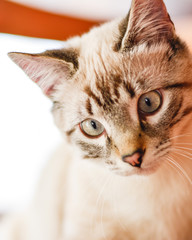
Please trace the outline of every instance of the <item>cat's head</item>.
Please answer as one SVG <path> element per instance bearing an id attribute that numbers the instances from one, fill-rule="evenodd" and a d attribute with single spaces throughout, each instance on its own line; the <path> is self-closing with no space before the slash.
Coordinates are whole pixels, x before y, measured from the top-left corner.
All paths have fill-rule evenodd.
<path id="1" fill-rule="evenodd" d="M 87 34 L 67 41 L 68 46 L 64 49 L 47 51 L 40 54 L 9 53 L 12 60 L 20 66 L 32 80 L 38 84 L 46 95 L 53 101 L 53 113 L 57 125 L 71 143 L 79 147 L 83 158 L 103 164 L 115 172 L 124 175 L 129 175 L 135 173 L 145 173 L 156 169 L 162 161 L 167 159 L 168 153 L 177 140 L 176 135 L 183 133 L 188 123 L 192 109 L 192 61 L 191 56 L 185 44 L 176 36 L 174 26 L 169 16 L 162 0 L 133 0 L 131 8 L 127 17 L 105 24 L 100 27 L 93 29 Z"/>

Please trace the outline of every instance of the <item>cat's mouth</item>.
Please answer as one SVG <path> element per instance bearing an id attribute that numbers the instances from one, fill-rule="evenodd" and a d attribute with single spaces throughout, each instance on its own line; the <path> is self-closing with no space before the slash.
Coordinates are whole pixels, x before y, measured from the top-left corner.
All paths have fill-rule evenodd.
<path id="1" fill-rule="evenodd" d="M 118 175 L 123 176 L 140 175 L 146 175 L 144 176 L 154 174 L 159 168 L 161 166 L 160 161 L 155 161 L 153 162 L 152 162 L 142 166 L 142 165 L 139 167 L 132 167 L 131 169 L 127 170 L 119 168 L 116 168 L 112 169 L 113 172 Z"/>

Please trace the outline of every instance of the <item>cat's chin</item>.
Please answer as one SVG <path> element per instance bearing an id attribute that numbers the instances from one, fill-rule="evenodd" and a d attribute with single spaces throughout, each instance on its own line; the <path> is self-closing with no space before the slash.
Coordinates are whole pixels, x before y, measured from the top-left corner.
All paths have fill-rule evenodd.
<path id="1" fill-rule="evenodd" d="M 125 170 L 119 169 L 120 170 L 115 170 L 115 174 L 119 175 L 120 176 L 127 176 L 138 175 L 145 176 L 153 174 L 158 171 L 159 168 L 161 164 L 159 163 L 155 163 L 157 164 L 150 164 L 147 166 L 139 168 L 138 167 L 134 167 L 128 171 L 129 170 Z"/>

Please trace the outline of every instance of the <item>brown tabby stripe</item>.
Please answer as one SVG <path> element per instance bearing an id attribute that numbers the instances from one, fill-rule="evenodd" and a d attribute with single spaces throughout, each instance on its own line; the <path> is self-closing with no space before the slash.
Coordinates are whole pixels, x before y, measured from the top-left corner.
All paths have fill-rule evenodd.
<path id="1" fill-rule="evenodd" d="M 96 103 L 98 105 L 99 105 L 101 108 L 102 104 L 99 98 L 100 97 L 98 97 L 94 94 L 89 86 L 86 86 L 84 90 L 86 92 L 84 93 L 88 93 L 86 94 L 93 99 Z"/>
<path id="2" fill-rule="evenodd" d="M 103 89 L 100 85 L 101 84 L 97 84 L 97 88 L 100 92 L 102 96 L 103 100 L 103 104 L 101 101 L 99 97 L 94 94 L 90 88 L 90 87 L 87 86 L 85 89 L 85 91 L 88 95 L 90 97 L 95 101 L 98 106 L 103 107 L 104 110 L 106 111 L 111 109 L 111 105 L 115 103 L 114 102 L 111 98 L 111 95 L 109 90 L 108 87 L 104 86 L 103 85 Z"/>
<path id="3" fill-rule="evenodd" d="M 77 70 L 79 66 L 78 57 L 79 55 L 77 50 L 71 49 L 60 49 L 58 50 L 48 50 L 41 54 L 39 55 L 42 55 L 50 57 L 55 58 L 66 61 L 66 62 L 70 62 L 73 63 L 74 66 L 76 70 Z"/>
<path id="4" fill-rule="evenodd" d="M 103 147 L 99 146 L 95 144 L 90 144 L 82 141 L 78 141 L 75 143 L 80 146 L 81 150 L 87 153 L 84 157 L 89 158 L 97 158 L 102 157 L 103 154 L 102 154 L 104 151 Z"/>
<path id="5" fill-rule="evenodd" d="M 184 117 L 191 113 L 192 111 L 192 106 L 188 107 L 183 111 L 182 117 Z"/>
<path id="6" fill-rule="evenodd" d="M 121 75 L 112 74 L 108 77 L 110 78 L 106 80 L 103 78 L 98 79 L 98 80 L 96 83 L 97 90 L 100 91 L 101 94 L 104 102 L 104 108 L 106 108 L 106 106 L 110 106 L 109 107 L 117 102 L 120 97 L 119 89 L 123 81 L 122 80 L 120 76 Z"/>
<path id="7" fill-rule="evenodd" d="M 62 102 L 55 101 L 54 100 L 52 109 L 53 111 L 58 109 L 62 109 L 64 105 L 63 104 Z"/>
<path id="8" fill-rule="evenodd" d="M 164 89 L 179 88 L 188 88 L 192 87 L 192 83 L 186 82 L 182 82 L 184 83 L 178 83 L 170 85 L 165 86 Z"/>
<path id="9" fill-rule="evenodd" d="M 104 81 L 104 79 L 102 76 L 101 80 L 97 81 L 96 83 L 96 87 L 98 91 L 100 91 L 101 94 L 104 102 L 104 105 L 109 105 L 114 104 L 110 90 L 109 82 L 108 81 Z"/>
<path id="10" fill-rule="evenodd" d="M 180 108 L 181 110 L 183 100 L 181 96 L 178 100 L 176 95 L 172 100 L 168 107 L 169 111 L 168 111 L 159 119 L 157 124 L 153 125 L 150 124 L 143 119 L 141 115 L 141 118 L 140 125 L 143 132 L 146 132 L 144 133 L 152 138 L 154 137 L 155 138 L 158 136 L 160 136 L 166 139 L 168 136 L 170 127 L 176 123 L 174 122 L 177 122 L 178 117 L 180 113 Z M 179 118 L 180 120 L 180 117 Z"/>
<path id="11" fill-rule="evenodd" d="M 96 159 L 101 157 L 102 156 L 96 155 L 91 156 L 87 155 L 84 155 L 83 158 L 86 159 Z"/>
<path id="12" fill-rule="evenodd" d="M 86 108 L 87 112 L 91 115 L 93 115 L 92 107 L 89 97 L 86 102 Z"/>
<path id="13" fill-rule="evenodd" d="M 171 144 L 169 144 L 169 145 L 161 148 L 157 151 L 156 151 L 154 155 L 156 156 L 160 154 L 158 153 L 160 153 L 170 148 L 171 146 Z"/>
<path id="14" fill-rule="evenodd" d="M 159 121 L 159 124 L 156 126 L 159 128 L 161 128 L 165 130 L 166 127 L 168 131 L 168 128 L 172 126 L 172 123 L 176 121 L 177 120 L 175 120 L 180 112 L 180 110 L 182 106 L 183 102 L 183 98 L 181 96 L 180 99 L 174 98 L 172 100 L 168 107 L 169 111 L 165 113 Z"/>
<path id="15" fill-rule="evenodd" d="M 133 88 L 129 82 L 125 83 L 127 82 L 124 82 L 124 87 L 126 91 L 130 94 L 130 95 L 132 99 L 135 95 L 134 89 Z"/>
<path id="16" fill-rule="evenodd" d="M 110 75 L 108 79 L 106 79 L 102 76 L 98 76 L 97 72 L 96 74 L 97 78 L 96 85 L 97 92 L 101 93 L 99 95 L 99 96 L 94 93 L 91 89 L 90 86 L 86 86 L 84 90 L 87 95 L 93 99 L 96 103 L 98 105 L 104 109 L 106 112 L 107 110 L 109 111 L 111 110 L 111 106 L 118 102 L 120 95 L 119 89 L 123 82 L 123 88 L 127 91 L 132 99 L 135 95 L 134 89 L 133 88 L 129 82 L 125 82 L 124 83 L 120 75 L 112 74 Z M 89 102 L 88 101 L 86 104 L 86 108 L 88 109 L 89 112 L 90 106 Z"/>
<path id="17" fill-rule="evenodd" d="M 171 61 L 174 56 L 180 51 L 184 51 L 186 48 L 186 44 L 182 42 L 182 40 L 178 37 L 174 38 L 168 39 L 168 42 L 172 50 L 172 51 L 171 55 L 169 52 L 168 57 L 168 61 Z"/>
<path id="18" fill-rule="evenodd" d="M 108 136 L 107 135 L 106 144 L 106 157 L 109 157 L 111 152 L 112 144 L 112 139 Z M 115 147 L 117 148 L 116 145 Z"/>
<path id="19" fill-rule="evenodd" d="M 175 121 L 170 124 L 170 127 L 172 127 L 182 120 L 183 118 L 191 113 L 192 113 L 192 105 L 191 107 L 187 107 L 183 112 L 180 118 L 175 120 Z"/>
<path id="20" fill-rule="evenodd" d="M 170 139 L 168 138 L 164 138 L 166 139 L 161 140 L 157 146 L 156 145 L 156 149 L 158 149 L 164 145 L 168 143 L 170 143 Z"/>
<path id="21" fill-rule="evenodd" d="M 179 103 L 175 108 L 174 110 L 175 110 L 172 116 L 172 120 L 174 120 L 176 117 L 178 115 L 183 103 L 183 99 L 182 97 Z"/>
<path id="22" fill-rule="evenodd" d="M 115 95 L 117 99 L 117 101 L 120 97 L 119 88 L 122 82 L 122 80 L 120 76 L 118 75 L 116 76 L 114 76 L 113 81 L 113 90 Z"/>
<path id="23" fill-rule="evenodd" d="M 66 132 L 66 134 L 68 137 L 72 135 L 75 130 L 75 128 L 72 129 Z"/>

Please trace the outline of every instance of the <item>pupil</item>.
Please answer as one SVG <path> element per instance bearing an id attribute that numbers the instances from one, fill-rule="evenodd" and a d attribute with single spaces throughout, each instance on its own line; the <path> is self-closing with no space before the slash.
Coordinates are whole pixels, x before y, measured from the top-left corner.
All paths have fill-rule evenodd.
<path id="1" fill-rule="evenodd" d="M 145 101 L 146 105 L 150 107 L 151 106 L 151 102 L 149 98 L 145 98 Z"/>
<path id="2" fill-rule="evenodd" d="M 91 121 L 91 125 L 96 131 L 97 127 L 97 126 L 95 122 L 93 121 Z"/>

